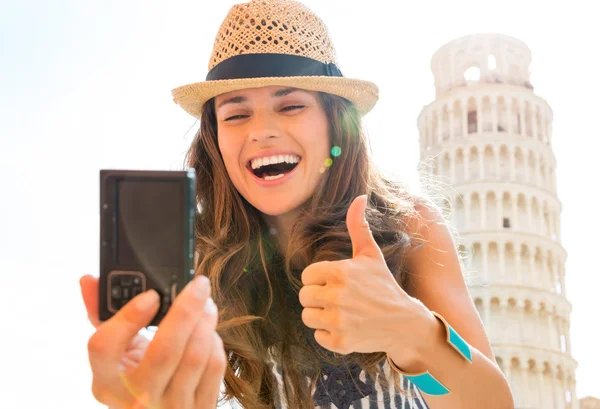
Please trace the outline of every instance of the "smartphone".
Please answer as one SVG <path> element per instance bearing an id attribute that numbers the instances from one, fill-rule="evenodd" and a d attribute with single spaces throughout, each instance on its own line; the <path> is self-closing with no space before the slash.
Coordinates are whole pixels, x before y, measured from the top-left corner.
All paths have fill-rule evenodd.
<path id="1" fill-rule="evenodd" d="M 158 326 L 178 294 L 194 276 L 194 223 L 196 211 L 195 198 L 196 180 L 194 170 L 169 171 L 100 169 L 100 262 L 99 285 L 99 320 L 106 321 L 135 296 L 150 289 L 155 289 L 161 297 L 159 310 L 148 326 Z"/>

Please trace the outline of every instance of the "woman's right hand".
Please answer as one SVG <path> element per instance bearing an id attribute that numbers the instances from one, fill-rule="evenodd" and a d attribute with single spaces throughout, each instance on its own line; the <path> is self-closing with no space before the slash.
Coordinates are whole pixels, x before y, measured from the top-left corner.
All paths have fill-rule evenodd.
<path id="1" fill-rule="evenodd" d="M 217 320 L 216 306 L 212 312 L 205 312 L 205 306 L 215 305 L 210 297 L 210 285 L 204 276 L 197 277 L 178 295 L 164 318 L 151 342 L 137 333 L 149 324 L 159 308 L 158 294 L 152 290 L 136 296 L 107 321 L 98 322 L 98 280 L 91 276 L 84 276 L 80 281 L 83 299 L 91 322 L 97 329 L 88 342 L 88 354 L 93 376 L 92 391 L 95 399 L 113 409 L 139 409 L 143 408 L 162 409 L 203 409 L 216 407 L 227 362 L 222 340 L 215 331 Z"/>

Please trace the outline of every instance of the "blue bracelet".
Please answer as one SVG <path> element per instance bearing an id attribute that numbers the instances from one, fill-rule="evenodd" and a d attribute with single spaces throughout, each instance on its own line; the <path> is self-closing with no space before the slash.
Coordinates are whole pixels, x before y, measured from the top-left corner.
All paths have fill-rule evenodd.
<path id="1" fill-rule="evenodd" d="M 390 365 L 393 369 L 408 379 L 423 392 L 430 395 L 444 395 L 450 393 L 451 391 L 427 371 L 415 374 L 410 374 L 403 371 L 393 362 L 388 353 L 387 358 Z M 472 355 L 468 344 L 464 340 L 448 323 L 439 313 L 431 311 L 436 318 L 444 324 L 447 336 L 446 341 L 466 360 L 470 363 L 472 363 Z"/>

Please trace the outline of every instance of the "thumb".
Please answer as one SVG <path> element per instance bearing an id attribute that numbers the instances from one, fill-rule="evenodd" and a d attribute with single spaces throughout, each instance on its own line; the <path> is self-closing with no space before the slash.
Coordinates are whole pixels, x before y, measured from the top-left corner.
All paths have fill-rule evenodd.
<path id="1" fill-rule="evenodd" d="M 374 239 L 365 216 L 365 212 L 368 200 L 367 195 L 361 195 L 354 199 L 348 209 L 346 219 L 346 223 L 352 244 L 353 250 L 353 257 L 360 255 L 364 255 L 370 257 L 374 257 L 383 259 L 383 255 L 379 247 Z"/>
<path id="2" fill-rule="evenodd" d="M 98 327 L 88 343 L 88 352 L 90 364 L 95 374 L 100 374 L 98 379 L 106 379 L 108 383 L 117 375 L 115 370 L 122 362 L 124 354 L 131 349 L 132 343 L 140 330 L 147 326 L 159 309 L 160 299 L 159 295 L 155 290 L 151 289 L 135 296 L 121 308 L 109 319 L 104 322 Z"/>

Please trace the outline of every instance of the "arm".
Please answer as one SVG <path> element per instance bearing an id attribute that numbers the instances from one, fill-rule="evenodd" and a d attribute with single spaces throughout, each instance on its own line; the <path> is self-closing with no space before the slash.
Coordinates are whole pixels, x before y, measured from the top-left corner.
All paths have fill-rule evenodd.
<path id="1" fill-rule="evenodd" d="M 388 351 L 389 356 L 395 364 L 405 372 L 414 373 L 428 371 L 450 390 L 449 394 L 437 396 L 422 394 L 431 409 L 481 409 L 504 409 L 515 408 L 508 383 L 496 363 L 487 335 L 468 292 L 462 273 L 452 237 L 441 215 L 435 211 L 425 207 L 417 207 L 424 221 L 414 221 L 409 229 L 424 245 L 407 259 L 409 272 L 406 291 L 409 295 L 419 300 L 430 310 L 440 313 L 465 341 L 469 344 L 472 355 L 471 363 L 462 358 L 446 341 L 445 327 L 432 315 L 431 319 L 422 321 L 423 330 L 430 335 L 418 348 L 414 356 L 409 361 L 403 351 Z"/>

